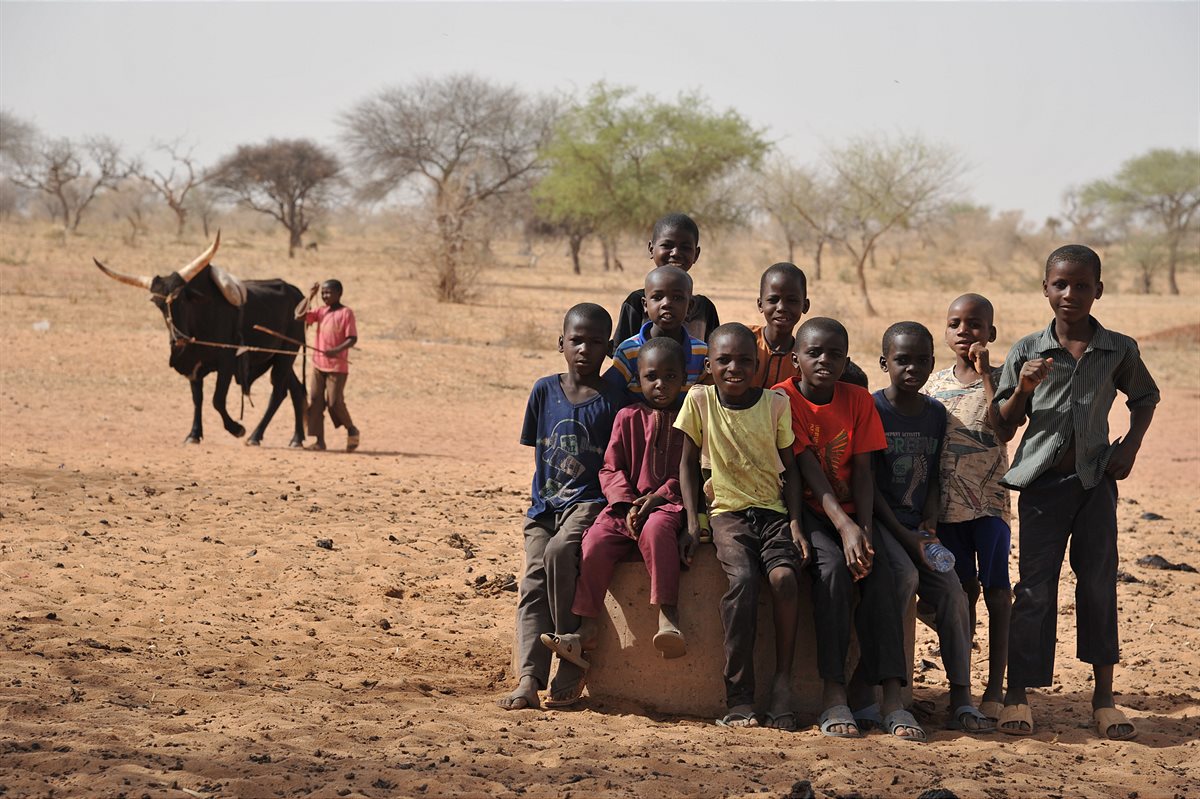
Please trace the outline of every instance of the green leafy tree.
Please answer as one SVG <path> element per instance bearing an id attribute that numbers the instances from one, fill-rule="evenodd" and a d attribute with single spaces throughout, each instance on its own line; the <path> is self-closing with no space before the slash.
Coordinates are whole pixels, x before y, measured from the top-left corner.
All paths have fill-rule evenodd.
<path id="1" fill-rule="evenodd" d="M 1200 151 L 1156 149 L 1143 155 L 1127 160 L 1113 178 L 1094 182 L 1084 187 L 1082 195 L 1089 200 L 1105 204 L 1116 215 L 1142 222 L 1148 228 L 1161 234 L 1166 250 L 1168 289 L 1171 294 L 1180 294 L 1176 276 L 1182 246 L 1200 203 Z"/>
<path id="2" fill-rule="evenodd" d="M 737 177 L 744 168 L 757 166 L 769 147 L 759 130 L 734 111 L 715 112 L 700 94 L 683 94 L 673 103 L 635 94 L 631 88 L 594 85 L 585 100 L 567 109 L 557 123 L 553 137 L 543 153 L 548 172 L 534 190 L 540 216 L 568 231 L 575 271 L 579 272 L 578 250 L 587 235 L 600 235 L 615 259 L 615 235 L 643 231 L 652 220 L 671 210 L 684 210 L 715 227 L 739 220 L 748 210 L 737 194 Z"/>

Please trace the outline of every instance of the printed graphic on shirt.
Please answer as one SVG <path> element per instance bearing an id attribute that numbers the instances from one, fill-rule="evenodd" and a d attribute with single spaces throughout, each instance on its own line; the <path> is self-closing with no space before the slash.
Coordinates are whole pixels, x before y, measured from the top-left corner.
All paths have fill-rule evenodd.
<path id="1" fill-rule="evenodd" d="M 892 469 L 892 483 L 897 487 L 904 486 L 901 503 L 907 506 L 913 506 L 915 499 L 915 494 L 925 483 L 930 473 L 930 459 L 937 451 L 937 441 L 919 432 L 890 432 L 886 434 L 888 445 L 888 453 Z"/>
<path id="2" fill-rule="evenodd" d="M 841 429 L 833 439 L 820 445 L 821 449 L 820 463 L 839 503 L 850 500 L 851 494 L 849 485 L 838 476 L 848 452 L 850 439 L 847 430 Z M 810 440 L 816 442 L 821 440 L 821 428 L 820 424 L 812 423 L 810 427 Z M 805 496 L 810 499 L 814 496 L 812 490 L 805 486 Z"/>
<path id="3" fill-rule="evenodd" d="M 540 488 L 540 498 L 549 506 L 560 507 L 574 500 L 586 488 L 582 485 L 577 485 L 572 489 L 569 484 L 585 473 L 586 468 L 579 456 L 590 454 L 603 456 L 604 449 L 594 445 L 586 428 L 579 422 L 573 419 L 562 419 L 555 425 L 549 436 L 539 441 L 539 449 L 543 461 L 547 466 L 544 482 Z"/>

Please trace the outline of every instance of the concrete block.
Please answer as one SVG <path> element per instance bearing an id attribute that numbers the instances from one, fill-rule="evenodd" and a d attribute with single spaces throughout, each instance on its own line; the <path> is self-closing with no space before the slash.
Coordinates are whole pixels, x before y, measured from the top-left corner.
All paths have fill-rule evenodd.
<path id="1" fill-rule="evenodd" d="M 660 658 L 651 641 L 658 628 L 658 610 L 649 604 L 649 582 L 643 562 L 634 561 L 618 564 L 606 601 L 601 637 L 596 650 L 589 653 L 588 693 L 593 697 L 618 699 L 643 705 L 647 709 L 663 713 L 716 718 L 725 714 L 723 634 L 718 602 L 729 586 L 711 545 L 701 547 L 690 570 L 682 574 L 680 596 L 681 628 L 687 640 L 688 652 L 684 657 L 668 660 Z M 821 711 L 821 683 L 817 670 L 810 578 L 807 571 L 801 576 L 800 593 L 801 604 L 794 669 L 793 689 L 797 711 L 815 716 Z M 756 701 L 760 708 L 769 700 L 769 681 L 775 665 L 773 624 L 769 590 L 765 578 L 761 593 L 755 651 Z M 906 647 L 911 664 L 914 638 L 914 617 L 911 608 L 906 621 Z M 849 660 L 852 668 L 857 659 L 857 648 L 852 644 Z M 912 702 L 910 689 L 905 689 L 905 704 Z"/>

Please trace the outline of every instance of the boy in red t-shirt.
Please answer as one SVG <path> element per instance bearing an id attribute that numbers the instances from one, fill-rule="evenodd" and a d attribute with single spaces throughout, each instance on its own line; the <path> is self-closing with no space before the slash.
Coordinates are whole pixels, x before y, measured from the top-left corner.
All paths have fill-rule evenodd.
<path id="1" fill-rule="evenodd" d="M 831 737 L 858 737 L 862 731 L 848 704 L 845 667 L 853 619 L 860 647 L 859 672 L 867 685 L 882 685 L 882 708 L 889 731 L 898 737 L 925 740 L 924 732 L 902 705 L 900 690 L 907 678 L 901 610 L 896 606 L 894 576 L 886 558 L 876 558 L 872 543 L 874 483 L 871 468 L 871 452 L 887 447 L 883 428 L 871 394 L 856 385 L 839 381 L 847 361 L 848 333 L 836 320 L 819 317 L 808 320 L 797 330 L 794 357 L 800 376 L 774 386 L 789 398 L 797 441 L 808 439 L 832 492 L 806 493 L 803 526 L 813 552 L 813 598 L 819 672 L 824 683 L 820 731 Z M 861 597 L 857 611 L 853 610 L 854 582 L 858 583 Z M 813 480 L 804 472 L 806 486 L 814 487 L 825 481 Z"/>
<path id="2" fill-rule="evenodd" d="M 308 296 L 296 310 L 296 318 L 303 317 L 306 325 L 317 324 L 313 360 L 313 381 L 310 391 L 307 418 L 308 433 L 317 439 L 308 449 L 325 451 L 324 430 L 324 411 L 327 406 L 335 428 L 345 426 L 347 433 L 346 451 L 354 451 L 359 445 L 360 433 L 353 423 L 345 404 L 344 391 L 348 376 L 348 349 L 356 345 L 357 339 L 356 323 L 353 311 L 340 303 L 343 290 L 342 284 L 337 279 L 330 279 L 321 284 L 313 284 Z M 308 306 L 319 291 L 325 306 L 309 311 Z"/>

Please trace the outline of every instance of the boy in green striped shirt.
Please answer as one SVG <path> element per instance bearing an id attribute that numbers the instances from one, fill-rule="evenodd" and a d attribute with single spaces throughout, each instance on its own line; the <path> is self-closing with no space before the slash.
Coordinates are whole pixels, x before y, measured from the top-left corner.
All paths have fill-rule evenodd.
<path id="1" fill-rule="evenodd" d="M 1018 340 L 1008 354 L 994 401 L 997 412 L 997 436 L 1007 442 L 1028 419 L 1029 425 L 1002 484 L 1019 492 L 1019 571 L 1009 637 L 1008 687 L 998 729 L 1012 735 L 1032 735 L 1033 723 L 1025 689 L 1052 684 L 1056 634 L 1058 581 L 1069 538 L 1071 566 L 1076 575 L 1077 658 L 1094 666 L 1093 714 L 1100 737 L 1125 741 L 1137 735 L 1134 726 L 1113 704 L 1113 667 L 1119 658 L 1116 594 L 1117 563 L 1116 481 L 1128 477 L 1161 395 L 1132 338 L 1104 328 L 1089 312 L 1103 292 L 1100 258 L 1083 245 L 1068 245 L 1053 252 L 1047 260 L 1043 289 L 1055 316 L 1049 327 Z M 1126 395 L 1131 418 L 1127 435 L 1110 444 L 1107 419 L 1118 390 Z"/>

